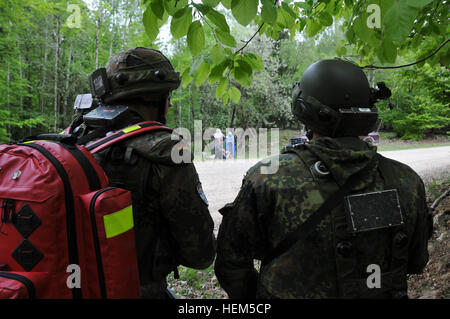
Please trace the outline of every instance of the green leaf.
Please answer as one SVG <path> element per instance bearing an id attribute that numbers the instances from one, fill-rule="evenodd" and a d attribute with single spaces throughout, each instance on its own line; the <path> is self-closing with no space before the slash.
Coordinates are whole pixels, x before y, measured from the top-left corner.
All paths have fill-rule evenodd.
<path id="1" fill-rule="evenodd" d="M 414 7 L 418 9 L 421 9 L 430 3 L 434 1 L 432 0 L 406 0 L 408 1 L 403 0 L 403 1 L 408 3 L 409 6 Z"/>
<path id="2" fill-rule="evenodd" d="M 448 68 L 450 67 L 450 49 L 449 49 L 445 51 L 440 55 L 440 63 Z"/>
<path id="3" fill-rule="evenodd" d="M 237 104 L 239 101 L 241 97 L 241 92 L 236 87 L 232 87 L 228 90 L 228 94 L 233 103 Z"/>
<path id="4" fill-rule="evenodd" d="M 278 14 L 277 23 L 279 23 L 282 27 L 290 29 L 294 26 L 296 18 L 295 14 L 292 10 L 287 4 L 283 3 L 283 5 L 282 6 L 278 8 Z"/>
<path id="5" fill-rule="evenodd" d="M 178 39 L 186 35 L 188 31 L 192 21 L 192 8 L 190 7 L 185 7 L 175 13 L 172 19 L 170 28 L 171 32 L 171 33 L 175 39 Z"/>
<path id="6" fill-rule="evenodd" d="M 212 84 L 218 82 L 223 76 L 223 74 L 225 70 L 231 63 L 232 62 L 231 59 L 228 59 L 213 67 L 209 75 L 208 83 Z"/>
<path id="7" fill-rule="evenodd" d="M 172 15 L 179 10 L 187 6 L 188 4 L 188 0 L 164 0 L 164 6 L 169 15 Z"/>
<path id="8" fill-rule="evenodd" d="M 345 5 L 348 7 L 352 7 L 353 5 L 353 0 L 344 0 Z"/>
<path id="9" fill-rule="evenodd" d="M 346 38 L 350 44 L 354 44 L 355 42 L 355 33 L 353 29 L 353 27 L 349 27 L 346 32 L 345 35 Z"/>
<path id="10" fill-rule="evenodd" d="M 255 17 L 258 9 L 259 0 L 232 0 L 231 4 L 231 8 L 233 16 L 241 25 L 245 26 L 249 24 Z"/>
<path id="11" fill-rule="evenodd" d="M 216 98 L 218 99 L 222 98 L 225 93 L 226 93 L 228 86 L 228 79 L 226 78 L 221 78 L 220 82 L 217 88 L 216 89 Z"/>
<path id="12" fill-rule="evenodd" d="M 188 46 L 191 52 L 194 56 L 200 53 L 202 50 L 205 44 L 205 36 L 202 24 L 198 19 L 190 24 L 187 34 L 187 40 Z"/>
<path id="13" fill-rule="evenodd" d="M 264 64 L 262 59 L 259 55 L 251 53 L 246 53 L 244 57 L 244 60 L 255 70 L 264 70 Z"/>
<path id="14" fill-rule="evenodd" d="M 272 0 L 261 0 L 262 4 L 261 15 L 263 21 L 270 24 L 270 25 L 274 25 L 276 23 L 277 19 L 277 10 Z"/>
<path id="15" fill-rule="evenodd" d="M 164 11 L 164 7 L 163 0 L 153 0 L 150 5 L 155 16 L 162 20 L 163 19 Z"/>
<path id="16" fill-rule="evenodd" d="M 293 19 L 296 19 L 297 17 L 297 15 L 293 10 L 286 2 L 282 2 L 282 6 L 281 6 L 286 13 L 290 15 Z"/>
<path id="17" fill-rule="evenodd" d="M 222 98 L 223 100 L 224 105 L 226 105 L 228 102 L 230 97 L 229 96 L 228 92 L 226 92 L 223 96 Z"/>
<path id="18" fill-rule="evenodd" d="M 193 79 L 193 78 L 190 73 L 190 67 L 188 67 L 183 73 L 181 77 L 182 81 L 182 87 L 185 88 L 186 88 Z"/>
<path id="19" fill-rule="evenodd" d="M 217 64 L 221 62 L 224 59 L 225 55 L 224 50 L 222 46 L 218 44 L 215 44 L 211 50 L 210 55 L 213 62 L 213 63 Z"/>
<path id="20" fill-rule="evenodd" d="M 215 29 L 215 32 L 218 39 L 222 44 L 232 47 L 236 47 L 236 41 L 234 37 L 229 33 L 218 29 Z"/>
<path id="21" fill-rule="evenodd" d="M 374 29 L 370 29 L 367 25 L 367 15 L 368 14 L 364 13 L 356 19 L 353 25 L 354 31 L 357 36 L 362 40 L 374 48 L 375 48 L 379 47 L 380 43 L 378 36 L 377 37 L 378 32 Z"/>
<path id="22" fill-rule="evenodd" d="M 232 69 L 232 73 L 234 77 L 240 84 L 244 86 L 248 86 L 252 84 L 253 78 L 252 74 L 253 72 L 251 65 L 246 62 L 245 61 L 240 59 L 240 60 L 235 61 L 235 65 L 233 71 Z"/>
<path id="23" fill-rule="evenodd" d="M 210 65 L 207 63 L 203 61 L 200 65 L 198 69 L 196 71 L 194 76 L 194 80 L 195 84 L 197 87 L 203 84 L 206 80 L 210 71 Z"/>
<path id="24" fill-rule="evenodd" d="M 307 22 L 306 26 L 305 31 L 306 36 L 311 37 L 313 37 L 321 30 L 322 26 L 317 20 L 313 20 L 309 19 Z"/>
<path id="25" fill-rule="evenodd" d="M 221 0 L 222 5 L 227 9 L 231 9 L 231 6 L 232 0 Z"/>
<path id="26" fill-rule="evenodd" d="M 152 43 L 155 40 L 159 32 L 158 21 L 158 19 L 154 14 L 151 8 L 149 7 L 148 6 L 144 13 L 143 18 L 143 22 L 146 33 Z"/>
<path id="27" fill-rule="evenodd" d="M 333 18 L 328 12 L 324 11 L 322 11 L 319 16 L 319 20 L 322 25 L 325 26 L 331 26 L 333 23 Z"/>
<path id="28" fill-rule="evenodd" d="M 208 6 L 213 7 L 217 6 L 220 2 L 220 0 L 203 0 L 203 3 Z"/>
<path id="29" fill-rule="evenodd" d="M 224 15 L 217 11 L 211 8 L 206 14 L 206 17 L 216 26 L 221 30 L 225 32 L 230 32 L 230 29 Z"/>
<path id="30" fill-rule="evenodd" d="M 337 49 L 336 50 L 337 55 L 340 57 L 344 56 L 345 54 L 346 56 L 347 50 L 345 46 L 342 46 Z"/>
<path id="31" fill-rule="evenodd" d="M 387 12 L 384 18 L 385 30 L 385 37 L 386 37 L 393 41 L 402 42 L 407 38 L 411 31 L 415 20 L 419 13 L 420 9 L 432 1 L 432 0 L 405 0 L 401 1 L 397 1 Z"/>
<path id="32" fill-rule="evenodd" d="M 385 39 L 383 42 L 382 46 L 383 50 L 383 56 L 385 60 L 389 63 L 394 63 L 396 59 L 397 55 L 397 49 L 395 45 L 391 42 L 389 40 Z"/>
<path id="33" fill-rule="evenodd" d="M 193 3 L 193 6 L 198 10 L 204 15 L 208 13 L 211 8 L 210 6 L 204 5 L 200 3 L 200 4 Z"/>

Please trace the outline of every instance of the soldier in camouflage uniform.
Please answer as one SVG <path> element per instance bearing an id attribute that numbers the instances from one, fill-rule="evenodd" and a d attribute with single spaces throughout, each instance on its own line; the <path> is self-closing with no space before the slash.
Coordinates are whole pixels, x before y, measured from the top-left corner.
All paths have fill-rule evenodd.
<path id="1" fill-rule="evenodd" d="M 170 131 L 153 131 L 130 139 L 96 154 L 96 158 L 107 174 L 110 180 L 110 185 L 127 189 L 132 192 L 133 208 L 137 253 L 141 288 L 143 298 L 166 298 L 166 276 L 180 264 L 190 268 L 203 269 L 212 264 L 215 254 L 215 239 L 213 233 L 213 223 L 197 172 L 192 162 L 177 164 L 172 161 L 171 154 L 172 148 L 180 142 L 180 138 L 172 139 Z M 180 85 L 179 73 L 175 72 L 169 60 L 160 51 L 137 47 L 117 54 L 105 65 L 110 90 L 102 100 L 104 104 L 118 106 L 126 105 L 129 109 L 125 116 L 107 130 L 115 131 L 143 121 L 157 121 L 164 124 L 170 104 L 170 93 Z M 87 126 L 84 134 L 93 132 L 89 125 L 81 124 Z M 75 129 L 79 124 L 76 119 L 71 127 Z"/>
<path id="2" fill-rule="evenodd" d="M 299 83 L 294 86 L 292 108 L 294 115 L 312 131 L 314 137 L 311 144 L 288 147 L 270 160 L 280 160 L 277 174 L 263 175 L 260 168 L 266 164 L 259 162 L 247 172 L 236 200 L 220 210 L 223 215 L 218 237 L 218 246 L 215 270 L 219 282 L 231 298 L 407 298 L 407 274 L 421 273 L 428 260 L 427 241 L 431 233 L 431 221 L 426 204 L 424 186 L 420 177 L 409 166 L 377 155 L 377 148 L 357 138 L 370 132 L 377 119 L 376 101 L 390 96 L 390 91 L 380 82 L 378 90 L 370 88 L 366 77 L 360 68 L 351 63 L 338 60 L 322 60 L 310 66 Z M 381 284 L 370 289 L 368 265 L 379 265 Z M 349 217 L 345 202 L 353 198 L 362 199 L 362 207 L 356 213 L 362 215 Z M 332 194 L 349 187 L 345 184 L 351 180 L 349 194 L 364 194 L 368 197 L 337 197 Z M 338 198 L 336 204 L 318 214 L 318 210 L 329 198 Z M 263 261 L 259 271 L 254 270 L 254 259 Z M 397 194 L 399 201 L 389 198 L 388 194 Z M 363 227 L 358 230 L 355 223 L 358 219 Z M 283 250 L 276 250 L 288 241 Z M 390 188 L 397 191 L 381 192 Z M 307 223 L 315 218 L 315 223 Z"/>

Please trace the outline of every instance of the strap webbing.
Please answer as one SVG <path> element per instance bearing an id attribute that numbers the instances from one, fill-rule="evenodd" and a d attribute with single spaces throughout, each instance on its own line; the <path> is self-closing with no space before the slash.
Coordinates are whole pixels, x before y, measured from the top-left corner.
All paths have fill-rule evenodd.
<path id="1" fill-rule="evenodd" d="M 120 130 L 114 133 L 95 142 L 87 147 L 89 151 L 93 154 L 103 150 L 111 145 L 128 139 L 132 137 L 146 132 L 160 130 L 164 130 L 172 132 L 173 130 L 165 126 L 158 122 L 142 122 Z"/>

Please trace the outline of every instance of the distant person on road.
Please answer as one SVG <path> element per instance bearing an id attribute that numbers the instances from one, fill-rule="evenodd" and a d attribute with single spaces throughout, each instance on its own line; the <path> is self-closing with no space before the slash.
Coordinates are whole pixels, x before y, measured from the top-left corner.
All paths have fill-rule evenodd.
<path id="1" fill-rule="evenodd" d="M 235 138 L 232 132 L 230 131 L 228 131 L 228 132 L 225 139 L 225 144 L 226 158 L 229 159 L 235 158 L 236 154 L 235 147 Z"/>
<path id="2" fill-rule="evenodd" d="M 223 140 L 225 135 L 222 133 L 220 129 L 216 129 L 216 131 L 213 136 L 214 136 L 214 145 L 215 159 L 223 159 L 224 157 L 224 153 Z"/>
<path id="3" fill-rule="evenodd" d="M 407 298 L 407 274 L 421 273 L 428 261 L 427 242 L 432 232 L 432 223 L 426 202 L 424 185 L 420 177 L 406 165 L 379 155 L 376 148 L 360 140 L 357 136 L 367 135 L 375 125 L 378 115 L 375 103 L 390 96 L 390 90 L 381 83 L 371 89 L 362 69 L 352 63 L 336 59 L 318 61 L 307 69 L 301 81 L 293 86 L 292 112 L 309 130 L 313 138 L 310 144 L 289 145 L 279 156 L 279 169 L 276 174 L 262 175 L 260 168 L 265 164 L 261 161 L 247 172 L 240 191 L 235 200 L 220 210 L 223 216 L 218 236 L 218 248 L 215 271 L 220 284 L 231 298 Z M 259 273 L 254 268 L 254 259 L 262 261 Z"/>

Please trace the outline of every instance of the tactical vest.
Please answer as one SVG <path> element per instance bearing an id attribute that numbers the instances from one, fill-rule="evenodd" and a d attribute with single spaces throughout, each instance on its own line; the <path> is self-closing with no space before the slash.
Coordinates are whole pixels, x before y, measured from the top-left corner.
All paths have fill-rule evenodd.
<path id="1" fill-rule="evenodd" d="M 383 196 L 387 196 L 384 191 L 396 189 L 395 173 L 391 168 L 387 159 L 378 154 L 378 168 L 376 173 L 380 175 L 373 178 L 381 178 L 384 184 L 383 189 L 376 189 L 375 184 L 359 192 L 364 194 L 358 198 L 359 204 L 367 207 L 361 216 L 355 218 L 351 217 L 352 212 L 345 203 L 347 199 L 343 197 L 342 204 L 338 205 L 328 213 L 331 220 L 334 249 L 336 275 L 337 297 L 342 298 L 407 298 L 407 272 L 408 250 L 408 238 L 401 213 L 404 209 L 398 201 L 398 196 L 394 206 L 399 206 L 401 222 L 394 223 L 391 216 L 387 216 L 395 207 L 388 209 L 381 209 L 375 212 L 371 208 L 371 201 L 385 200 Z M 296 153 L 310 170 L 324 199 L 329 198 L 332 194 L 323 192 L 324 183 L 331 183 L 338 187 L 331 175 L 320 161 L 307 147 L 302 145 L 296 148 L 287 148 L 284 152 Z M 381 284 L 379 288 L 371 286 L 369 278 L 372 264 L 380 267 L 381 272 L 379 280 Z M 373 248 L 369 251 L 360 249 L 360 243 L 364 241 L 369 233 L 372 238 L 375 233 L 382 241 L 373 243 Z M 370 219 L 382 221 L 366 229 L 358 230 L 356 223 L 370 222 Z M 396 192 L 389 192 L 390 196 L 398 193 Z M 379 247 L 380 243 L 383 243 L 384 247 Z M 375 263 L 382 261 L 380 266 Z M 375 259 L 374 263 L 369 261 Z"/>

